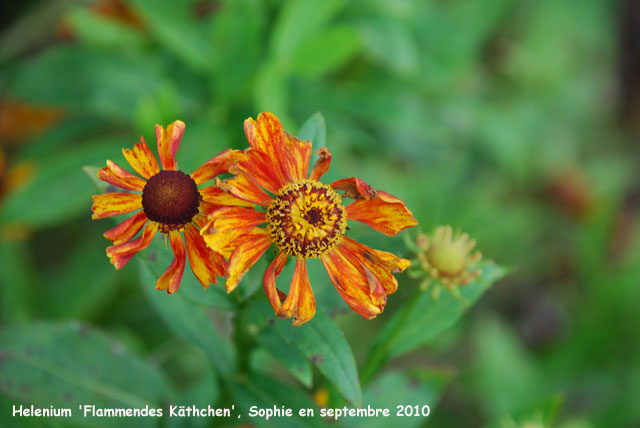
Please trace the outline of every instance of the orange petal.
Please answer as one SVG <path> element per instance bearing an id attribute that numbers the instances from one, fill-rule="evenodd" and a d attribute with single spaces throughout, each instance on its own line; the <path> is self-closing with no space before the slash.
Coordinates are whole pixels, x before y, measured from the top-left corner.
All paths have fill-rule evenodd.
<path id="1" fill-rule="evenodd" d="M 225 180 L 217 180 L 216 185 L 224 191 L 236 197 L 251 203 L 266 206 L 270 205 L 272 201 L 272 197 L 262 190 L 248 175 L 241 173 L 233 177 Z"/>
<path id="2" fill-rule="evenodd" d="M 109 258 L 111 263 L 118 269 L 119 269 L 126 265 L 128 262 L 135 254 L 149 246 L 158 229 L 156 222 L 150 222 L 144 230 L 142 235 L 135 240 L 116 245 L 111 246 L 106 249 L 106 253 Z"/>
<path id="3" fill-rule="evenodd" d="M 278 316 L 282 318 L 294 317 L 293 325 L 298 326 L 311 319 L 315 314 L 316 309 L 315 304 L 315 299 L 309 281 L 306 266 L 306 261 L 303 259 L 297 259 L 292 281 L 288 295 L 282 306 Z"/>
<path id="4" fill-rule="evenodd" d="M 156 289 L 161 290 L 166 290 L 170 295 L 179 289 L 184 270 L 186 261 L 185 247 L 180 234 L 177 230 L 174 230 L 169 233 L 171 246 L 174 253 L 174 259 L 166 271 L 161 275 L 156 284 Z"/>
<path id="5" fill-rule="evenodd" d="M 109 160 L 107 160 L 108 167 L 102 169 L 98 171 L 98 178 L 121 188 L 136 191 L 142 191 L 146 185 L 146 181 L 134 175 L 123 169 L 113 162 Z"/>
<path id="6" fill-rule="evenodd" d="M 374 274 L 365 266 L 347 252 L 342 251 L 339 244 L 334 250 L 322 256 L 321 259 L 333 283 L 343 299 L 352 309 L 366 319 L 373 318 L 383 311 L 386 301 L 386 294 L 384 289 Z"/>
<path id="7" fill-rule="evenodd" d="M 226 149 L 208 161 L 190 175 L 198 185 L 205 182 L 220 174 L 228 172 L 229 167 L 234 163 L 241 159 L 244 155 L 242 151 L 236 150 Z"/>
<path id="8" fill-rule="evenodd" d="M 214 212 L 209 218 L 207 223 L 204 227 L 209 233 L 213 233 L 222 231 L 239 230 L 243 229 L 247 230 L 261 224 L 266 223 L 266 213 L 258 211 L 251 208 L 237 207 L 224 207 Z"/>
<path id="9" fill-rule="evenodd" d="M 166 130 L 160 125 L 156 125 L 155 129 L 158 153 L 164 170 L 175 170 L 176 166 L 175 157 L 179 147 L 185 128 L 185 123 L 179 120 L 178 120 L 167 126 Z"/>
<path id="10" fill-rule="evenodd" d="M 208 215 L 220 208 L 226 206 L 233 206 L 254 207 L 253 203 L 246 201 L 226 192 L 217 186 L 209 186 L 198 190 L 202 198 L 200 209 L 203 214 Z"/>
<path id="11" fill-rule="evenodd" d="M 287 253 L 279 252 L 264 274 L 263 281 L 265 292 L 277 316 L 280 312 L 281 306 L 281 301 L 280 294 L 276 287 L 276 279 L 280 274 L 285 264 L 288 257 Z"/>
<path id="12" fill-rule="evenodd" d="M 250 148 L 245 150 L 246 159 L 242 160 L 237 163 L 237 170 L 245 173 L 256 183 L 265 189 L 275 194 L 280 189 L 286 185 L 288 181 L 281 168 L 280 161 L 275 161 L 263 152 Z M 233 174 L 233 167 L 231 171 Z"/>
<path id="13" fill-rule="evenodd" d="M 401 259 L 391 253 L 386 252 L 373 249 L 365 245 L 344 236 L 339 243 L 343 252 L 348 251 L 352 256 L 356 258 L 377 277 L 387 294 L 393 294 L 397 289 L 398 284 L 396 278 L 391 274 L 404 271 L 410 265 L 410 261 L 405 259 Z"/>
<path id="14" fill-rule="evenodd" d="M 330 184 L 336 190 L 344 190 L 343 198 L 362 199 L 374 199 L 378 192 L 365 182 L 358 178 L 352 177 L 350 178 L 340 179 Z"/>
<path id="15" fill-rule="evenodd" d="M 217 283 L 217 276 L 224 276 L 226 269 L 226 262 L 222 256 L 207 248 L 206 244 L 196 227 L 189 223 L 185 227 L 184 231 L 187 251 L 190 265 L 193 272 L 205 289 L 208 288 L 210 283 Z"/>
<path id="16" fill-rule="evenodd" d="M 417 225 L 417 221 L 412 214 L 403 201 L 394 196 L 382 191 L 377 191 L 376 196 L 372 199 L 359 199 L 346 206 L 347 219 L 360 221 L 381 232 L 389 236 L 392 236 L 409 227 Z"/>
<path id="17" fill-rule="evenodd" d="M 133 211 L 142 207 L 142 195 L 129 193 L 105 193 L 107 194 L 95 195 L 93 197 L 94 203 L 92 207 L 93 214 L 91 219 L 98 219 L 116 216 Z"/>
<path id="18" fill-rule="evenodd" d="M 284 143 L 278 157 L 284 160 L 283 164 L 285 176 L 288 180 L 294 182 L 301 181 L 307 177 L 312 150 L 312 144 L 308 141 L 302 141 L 295 137 L 288 134 L 285 130 L 284 135 Z"/>
<path id="19" fill-rule="evenodd" d="M 274 162 L 278 161 L 276 154 L 276 147 L 282 145 L 284 137 L 283 133 L 284 131 L 280 121 L 276 116 L 269 112 L 263 112 L 258 117 L 257 122 L 251 118 L 245 120 L 244 125 L 245 134 L 251 147 L 268 155 Z"/>
<path id="20" fill-rule="evenodd" d="M 116 226 L 110 229 L 103 234 L 103 236 L 111 241 L 115 245 L 117 245 L 128 241 L 139 232 L 139 231 L 144 225 L 148 219 L 143 210 L 141 210 L 133 216 Z"/>
<path id="21" fill-rule="evenodd" d="M 155 157 L 147 145 L 143 137 L 141 137 L 141 141 L 135 144 L 133 149 L 121 149 L 125 158 L 135 171 L 143 177 L 148 179 L 160 171 L 157 161 Z"/>
<path id="22" fill-rule="evenodd" d="M 318 181 L 329 169 L 332 157 L 331 151 L 323 147 L 316 151 L 316 155 L 320 157 L 316 162 L 310 175 L 309 179 Z"/>
<path id="23" fill-rule="evenodd" d="M 243 234 L 240 241 L 229 258 L 228 267 L 228 278 L 226 284 L 228 293 L 234 290 L 242 278 L 272 244 L 271 239 L 266 229 L 259 228 L 255 228 L 250 231 Z"/>

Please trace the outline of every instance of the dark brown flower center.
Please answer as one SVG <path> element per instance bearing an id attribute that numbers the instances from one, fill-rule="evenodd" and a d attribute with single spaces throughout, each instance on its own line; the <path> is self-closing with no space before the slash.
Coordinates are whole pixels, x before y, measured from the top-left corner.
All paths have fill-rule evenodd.
<path id="1" fill-rule="evenodd" d="M 181 171 L 163 170 L 149 179 L 142 192 L 142 204 L 144 212 L 150 220 L 161 223 L 160 230 L 164 232 L 181 228 L 192 219 L 199 210 L 200 195 L 195 182 L 190 176 Z"/>

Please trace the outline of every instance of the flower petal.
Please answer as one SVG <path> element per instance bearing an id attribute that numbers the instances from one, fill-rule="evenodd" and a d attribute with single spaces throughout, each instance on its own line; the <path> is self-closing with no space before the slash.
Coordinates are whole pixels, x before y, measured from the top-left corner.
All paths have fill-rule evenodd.
<path id="1" fill-rule="evenodd" d="M 266 213 L 258 211 L 251 208 L 237 207 L 223 207 L 212 214 L 209 218 L 207 224 L 203 228 L 209 233 L 214 233 L 222 231 L 238 230 L 243 229 L 247 230 L 261 224 L 266 223 Z"/>
<path id="2" fill-rule="evenodd" d="M 136 235 L 148 220 L 143 210 L 142 210 L 121 223 L 105 232 L 103 236 L 111 241 L 115 245 L 117 245 L 129 241 L 132 237 Z"/>
<path id="3" fill-rule="evenodd" d="M 328 272 L 331 279 L 344 301 L 356 312 L 366 319 L 373 318 L 383 311 L 386 301 L 386 293 L 380 282 L 372 272 L 349 253 L 341 250 L 340 243 L 334 250 L 322 256 L 321 259 Z"/>
<path id="4" fill-rule="evenodd" d="M 309 177 L 309 179 L 318 181 L 329 169 L 332 157 L 331 152 L 326 148 L 322 147 L 316 151 L 316 155 L 320 157 L 316 162 Z"/>
<path id="5" fill-rule="evenodd" d="M 142 195 L 129 193 L 105 193 L 107 194 L 95 195 L 93 197 L 94 203 L 92 207 L 93 214 L 91 219 L 98 219 L 116 216 L 130 212 L 140 208 L 142 208 Z"/>
<path id="6" fill-rule="evenodd" d="M 185 226 L 184 232 L 188 257 L 191 268 L 193 272 L 205 289 L 208 288 L 210 283 L 217 283 L 217 276 L 224 276 L 226 269 L 226 262 L 222 255 L 214 252 L 208 248 L 203 238 L 200 234 L 197 228 L 190 223 Z"/>
<path id="7" fill-rule="evenodd" d="M 143 137 L 141 137 L 141 141 L 135 144 L 133 149 L 121 149 L 125 158 L 135 171 L 143 177 L 148 179 L 159 172 L 160 170 L 156 159 L 146 143 Z"/>
<path id="8" fill-rule="evenodd" d="M 281 164 L 284 168 L 284 172 L 289 181 L 295 182 L 303 180 L 307 177 L 312 150 L 312 144 L 308 141 L 302 141 L 286 132 L 284 132 L 284 143 L 278 157 L 285 161 Z"/>
<path id="9" fill-rule="evenodd" d="M 246 158 L 237 163 L 237 170 L 245 173 L 254 181 L 262 187 L 274 194 L 288 183 L 288 181 L 281 169 L 280 165 L 280 161 L 275 161 L 263 152 L 250 148 L 245 150 Z M 233 174 L 233 167 L 231 171 Z"/>
<path id="10" fill-rule="evenodd" d="M 178 120 L 167 126 L 166 130 L 160 125 L 156 125 L 155 129 L 158 152 L 163 169 L 168 170 L 175 170 L 176 166 L 175 157 L 179 147 L 185 128 L 185 123 L 179 120 Z"/>
<path id="11" fill-rule="evenodd" d="M 243 234 L 241 240 L 234 250 L 229 259 L 227 272 L 229 276 L 226 283 L 228 293 L 234 290 L 242 278 L 272 244 L 269 234 L 266 229 L 259 228 L 255 228 L 250 231 Z"/>
<path id="12" fill-rule="evenodd" d="M 280 274 L 285 264 L 288 257 L 287 253 L 279 252 L 264 274 L 263 281 L 265 292 L 277 316 L 280 312 L 282 302 L 279 291 L 276 287 L 276 279 Z"/>
<path id="13" fill-rule="evenodd" d="M 98 171 L 98 178 L 104 181 L 124 189 L 138 191 L 142 191 L 146 185 L 146 181 L 134 175 L 123 169 L 113 162 L 107 159 L 107 167 Z"/>
<path id="14" fill-rule="evenodd" d="M 185 247 L 180 234 L 177 230 L 172 230 L 169 234 L 171 246 L 174 253 L 174 259 L 166 271 L 161 275 L 156 284 L 156 289 L 161 290 L 167 290 L 168 293 L 171 294 L 178 290 L 182 279 L 186 261 Z"/>
<path id="15" fill-rule="evenodd" d="M 330 184 L 336 190 L 344 190 L 343 198 L 360 199 L 372 199 L 376 197 L 377 191 L 361 179 L 354 177 L 341 179 Z"/>
<path id="16" fill-rule="evenodd" d="M 385 290 L 386 294 L 393 294 L 397 289 L 398 284 L 396 278 L 391 274 L 401 272 L 410 266 L 410 261 L 405 259 L 401 259 L 391 253 L 386 252 L 373 249 L 365 245 L 344 236 L 339 243 L 343 252 L 347 251 L 375 275 Z"/>
<path id="17" fill-rule="evenodd" d="M 106 249 L 106 255 L 110 258 L 110 262 L 114 265 L 116 269 L 120 269 L 125 266 L 128 262 L 135 254 L 149 246 L 158 229 L 157 223 L 151 221 L 145 228 L 142 235 L 138 238 L 134 240 L 111 246 Z"/>
<path id="18" fill-rule="evenodd" d="M 298 326 L 311 319 L 315 314 L 316 309 L 314 296 L 309 281 L 306 266 L 306 261 L 303 259 L 297 259 L 292 281 L 288 295 L 284 302 L 278 315 L 282 318 L 294 317 L 293 325 Z"/>
<path id="19" fill-rule="evenodd" d="M 208 234 L 207 229 L 209 225 L 205 224 L 200 232 L 209 248 L 214 251 L 222 255 L 228 260 L 231 256 L 231 255 L 240 242 L 242 242 L 244 236 L 248 231 L 244 229 L 227 231 Z"/>
<path id="20" fill-rule="evenodd" d="M 282 125 L 278 118 L 270 112 L 263 112 L 258 116 L 257 121 L 251 118 L 245 120 L 244 125 L 245 134 L 251 147 L 268 155 L 274 162 L 278 162 L 276 147 L 282 145 L 284 138 Z"/>
<path id="21" fill-rule="evenodd" d="M 207 181 L 220 174 L 228 172 L 229 167 L 234 163 L 241 159 L 244 156 L 242 151 L 236 150 L 226 149 L 208 161 L 190 175 L 196 183 L 198 185 Z"/>
<path id="22" fill-rule="evenodd" d="M 216 185 L 224 191 L 236 197 L 249 202 L 263 206 L 267 206 L 271 204 L 273 198 L 265 192 L 246 174 L 241 173 L 233 177 L 225 180 L 217 180 Z"/>
<path id="23" fill-rule="evenodd" d="M 409 227 L 417 225 L 417 221 L 412 214 L 403 201 L 394 196 L 382 191 L 377 191 L 376 196 L 372 199 L 359 199 L 346 206 L 347 219 L 360 221 L 381 232 L 389 236 L 392 236 Z"/>
<path id="24" fill-rule="evenodd" d="M 202 198 L 200 206 L 200 210 L 203 214 L 208 215 L 221 208 L 221 207 L 230 206 L 255 207 L 253 203 L 246 201 L 226 192 L 217 186 L 209 186 L 198 190 Z"/>

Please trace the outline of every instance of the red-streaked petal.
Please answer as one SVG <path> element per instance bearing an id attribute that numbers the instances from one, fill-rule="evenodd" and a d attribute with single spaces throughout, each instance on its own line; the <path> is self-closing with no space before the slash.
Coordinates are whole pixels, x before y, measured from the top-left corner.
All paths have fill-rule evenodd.
<path id="1" fill-rule="evenodd" d="M 239 160 L 244 157 L 244 153 L 239 150 L 226 149 L 208 161 L 190 175 L 198 185 L 207 181 L 222 173 L 227 173 L 230 166 Z"/>
<path id="2" fill-rule="evenodd" d="M 158 229 L 157 223 L 151 221 L 145 228 L 141 236 L 134 240 L 120 244 L 111 246 L 106 249 L 106 255 L 110 258 L 110 262 L 114 265 L 116 269 L 120 269 L 125 266 L 128 262 L 135 254 L 149 246 Z"/>
<path id="3" fill-rule="evenodd" d="M 98 219 L 116 216 L 130 212 L 140 208 L 142 208 L 142 195 L 129 193 L 105 193 L 107 194 L 95 195 L 93 197 L 94 203 L 92 207 L 93 214 L 91 219 Z"/>
<path id="4" fill-rule="evenodd" d="M 284 136 L 283 135 L 284 130 L 278 118 L 270 112 L 263 112 L 258 117 L 257 122 L 251 118 L 245 120 L 244 125 L 245 134 L 251 147 L 264 153 L 276 163 L 278 160 L 276 155 L 277 151 L 276 147 L 282 145 Z"/>
<path id="5" fill-rule="evenodd" d="M 155 157 L 147 145 L 143 137 L 141 137 L 141 141 L 135 144 L 133 149 L 121 149 L 125 158 L 135 171 L 143 177 L 148 179 L 159 172 L 160 170 L 159 166 Z"/>
<path id="6" fill-rule="evenodd" d="M 246 201 L 226 192 L 217 186 L 209 186 L 199 190 L 199 192 L 202 197 L 201 207 L 200 207 L 203 214 L 207 215 L 222 207 L 231 206 L 254 207 L 253 203 Z"/>
<path id="7" fill-rule="evenodd" d="M 344 190 L 343 198 L 362 199 L 372 199 L 376 197 L 377 191 L 361 179 L 355 177 L 340 179 L 330 184 L 336 190 Z"/>
<path id="8" fill-rule="evenodd" d="M 110 229 L 103 234 L 103 236 L 111 241 L 115 245 L 117 245 L 128 241 L 140 231 L 148 219 L 143 211 L 141 210 L 133 216 L 124 221 L 118 225 Z"/>
<path id="9" fill-rule="evenodd" d="M 409 227 L 417 225 L 417 220 L 413 217 L 412 212 L 408 209 L 403 201 L 398 198 L 383 191 L 377 191 L 376 196 L 372 199 L 359 199 L 346 206 L 347 219 L 360 221 L 381 232 L 389 236 L 392 236 Z"/>
<path id="10" fill-rule="evenodd" d="M 112 184 L 118 187 L 125 189 L 137 191 L 142 191 L 147 182 L 123 169 L 113 162 L 107 159 L 107 167 L 98 171 L 98 178 L 104 181 Z"/>
<path id="11" fill-rule="evenodd" d="M 263 206 L 269 206 L 272 201 L 272 197 L 265 192 L 250 178 L 246 174 L 240 173 L 239 174 L 231 178 L 224 180 L 217 180 L 216 185 L 224 191 L 236 197 L 251 203 Z"/>
<path id="12" fill-rule="evenodd" d="M 226 269 L 226 260 L 219 254 L 214 252 L 207 247 L 203 238 L 196 227 L 188 223 L 184 230 L 187 252 L 190 265 L 193 272 L 205 289 L 208 288 L 210 283 L 217 283 L 217 276 L 224 276 Z"/>
<path id="13" fill-rule="evenodd" d="M 396 278 L 391 274 L 401 272 L 410 266 L 410 261 L 405 259 L 401 259 L 391 253 L 373 249 L 365 245 L 344 236 L 340 242 L 341 250 L 350 252 L 353 257 L 357 257 L 362 264 L 366 267 L 377 277 L 387 294 L 393 294 L 397 289 L 398 284 Z"/>
<path id="14" fill-rule="evenodd" d="M 328 149 L 323 147 L 316 151 L 316 155 L 320 157 L 314 165 L 311 173 L 309 179 L 318 181 L 329 169 L 332 157 L 331 153 Z"/>
<path id="15" fill-rule="evenodd" d="M 163 169 L 168 170 L 175 170 L 176 166 L 175 157 L 179 147 L 185 128 L 185 123 L 179 120 L 177 120 L 167 126 L 166 130 L 160 125 L 155 125 L 155 130 L 158 152 Z"/>
<path id="16" fill-rule="evenodd" d="M 237 170 L 245 173 L 255 182 L 265 189 L 275 194 L 289 182 L 283 172 L 280 166 L 280 161 L 275 161 L 264 152 L 249 148 L 245 150 L 246 159 L 242 160 L 237 163 Z"/>
<path id="17" fill-rule="evenodd" d="M 373 318 L 383 311 L 386 301 L 386 294 L 384 289 L 374 274 L 357 260 L 352 257 L 349 253 L 342 251 L 339 244 L 334 250 L 322 256 L 321 259 L 331 279 L 344 301 L 356 312 L 366 319 Z"/>
<path id="18" fill-rule="evenodd" d="M 269 234 L 266 229 L 255 228 L 250 231 L 245 233 L 229 259 L 228 266 L 228 278 L 226 284 L 228 293 L 234 290 L 242 278 L 272 244 Z"/>
<path id="19" fill-rule="evenodd" d="M 266 213 L 258 211 L 251 208 L 235 207 L 225 207 L 216 211 L 210 216 L 208 221 L 202 228 L 208 233 L 214 233 L 223 231 L 238 230 L 244 229 L 247 230 L 261 224 L 266 223 Z"/>
<path id="20" fill-rule="evenodd" d="M 171 294 L 178 290 L 182 279 L 186 261 L 185 247 L 181 235 L 177 230 L 173 230 L 169 234 L 171 246 L 174 253 L 174 259 L 166 271 L 161 275 L 156 284 L 156 289 L 161 290 L 167 290 L 168 293 Z"/>
<path id="21" fill-rule="evenodd" d="M 311 319 L 315 314 L 316 309 L 314 296 L 309 281 L 306 266 L 306 261 L 303 259 L 297 259 L 292 281 L 288 295 L 284 302 L 278 315 L 282 318 L 294 317 L 293 325 L 298 326 Z"/>
<path id="22" fill-rule="evenodd" d="M 201 233 L 208 247 L 212 250 L 222 255 L 228 260 L 235 249 L 243 239 L 244 235 L 247 233 L 247 229 L 233 230 L 209 234 L 207 229 L 209 224 L 205 224 L 201 230 Z"/>
<path id="23" fill-rule="evenodd" d="M 308 141 L 302 141 L 295 137 L 288 134 L 285 130 L 284 135 L 284 143 L 279 153 L 280 159 L 284 159 L 282 165 L 284 168 L 284 172 L 289 181 L 296 182 L 303 180 L 307 177 L 312 150 L 312 144 Z"/>
<path id="24" fill-rule="evenodd" d="M 282 303 L 279 290 L 276 287 L 276 278 L 280 275 L 288 257 L 287 253 L 279 252 L 264 274 L 263 281 L 265 292 L 273 308 L 276 315 L 280 313 Z"/>

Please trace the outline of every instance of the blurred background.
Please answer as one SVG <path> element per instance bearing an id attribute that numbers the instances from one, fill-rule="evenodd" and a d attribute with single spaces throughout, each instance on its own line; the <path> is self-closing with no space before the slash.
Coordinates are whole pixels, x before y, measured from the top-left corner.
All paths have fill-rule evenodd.
<path id="1" fill-rule="evenodd" d="M 178 156 L 181 169 L 191 171 L 225 147 L 246 148 L 241 121 L 265 111 L 275 112 L 294 135 L 315 112 L 321 112 L 327 125 L 326 144 L 334 156 L 325 182 L 354 175 L 405 200 L 426 233 L 445 223 L 472 235 L 484 256 L 512 269 L 460 321 L 428 344 L 388 363 L 386 370 L 420 367 L 446 374 L 447 383 L 432 401 L 432 416 L 410 424 L 443 427 L 640 427 L 640 312 L 639 155 L 640 111 L 640 2 L 633 0 L 538 1 L 516 0 L 263 0 L 129 0 L 3 2 L 0 42 L 0 318 L 3 328 L 44 328 L 73 320 L 107 334 L 150 371 L 147 387 L 162 378 L 179 396 L 232 405 L 241 398 L 222 398 L 203 352 L 171 329 L 171 315 L 161 315 L 146 295 L 154 280 L 142 284 L 134 262 L 117 272 L 104 254 L 108 242 L 100 235 L 114 223 L 90 220 L 91 195 L 98 191 L 82 167 L 103 167 L 107 158 L 125 166 L 120 148 L 131 148 L 141 134 L 152 145 L 154 125 L 181 119 L 188 124 Z M 381 317 L 367 323 L 345 309 L 320 265 L 309 269 L 318 301 L 334 312 L 360 367 L 375 336 L 418 284 L 404 275 Z M 56 389 L 24 390 L 0 381 L 3 412 L 16 402 L 50 403 Z M 401 237 L 390 239 L 355 226 L 353 236 L 380 249 L 411 256 Z M 217 290 L 207 313 L 215 331 L 227 332 L 226 296 Z M 272 354 L 265 375 L 295 384 Z M 261 295 L 262 262 L 241 293 Z M 321 403 L 333 390 L 308 381 L 305 390 Z M 198 287 L 185 279 L 179 292 Z M 6 424 L 38 423 L 8 418 Z"/>

